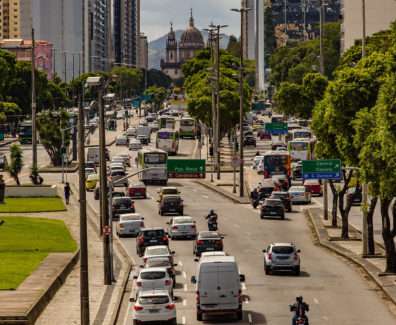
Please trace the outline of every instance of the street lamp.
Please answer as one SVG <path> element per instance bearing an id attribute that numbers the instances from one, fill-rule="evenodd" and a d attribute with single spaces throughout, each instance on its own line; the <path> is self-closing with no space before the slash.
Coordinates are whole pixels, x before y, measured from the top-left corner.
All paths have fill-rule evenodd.
<path id="1" fill-rule="evenodd" d="M 244 6 L 242 8 L 238 9 L 233 8 L 232 11 L 239 12 L 241 15 L 241 33 L 240 42 L 241 46 L 240 65 L 239 69 L 240 75 L 239 79 L 240 85 L 240 144 L 239 148 L 240 152 L 240 175 L 239 184 L 240 196 L 243 197 L 244 188 L 243 183 L 244 185 L 244 170 L 243 165 L 244 167 L 243 154 L 243 98 L 243 69 L 244 71 L 243 61 L 243 14 L 252 9 Z"/>

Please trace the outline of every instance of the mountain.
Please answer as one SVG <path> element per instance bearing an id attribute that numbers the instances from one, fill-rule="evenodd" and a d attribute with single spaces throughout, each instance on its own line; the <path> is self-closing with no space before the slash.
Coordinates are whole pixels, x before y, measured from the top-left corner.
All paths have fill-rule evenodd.
<path id="1" fill-rule="evenodd" d="M 160 62 L 161 58 L 165 59 L 166 55 L 166 43 L 168 35 L 167 33 L 154 41 L 149 42 L 148 47 L 148 61 L 149 69 L 160 69 Z M 220 42 L 220 48 L 226 49 L 229 39 L 229 35 L 223 35 Z M 179 41 L 182 34 L 184 30 L 176 30 L 175 33 L 176 39 Z M 208 38 L 208 31 L 201 31 L 205 45 Z"/>

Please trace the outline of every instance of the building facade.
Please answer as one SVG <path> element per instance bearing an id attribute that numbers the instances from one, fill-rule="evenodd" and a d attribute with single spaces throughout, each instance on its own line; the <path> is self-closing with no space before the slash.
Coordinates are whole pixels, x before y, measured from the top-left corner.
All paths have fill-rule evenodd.
<path id="1" fill-rule="evenodd" d="M 17 39 L 21 37 L 20 32 L 20 4 L 19 0 L 0 0 L 0 40 L 7 39 Z"/>
<path id="2" fill-rule="evenodd" d="M 342 0 L 341 5 L 341 54 L 354 45 L 354 41 L 357 39 L 362 39 L 362 0 Z M 385 30 L 390 28 L 390 23 L 396 19 L 396 1 L 392 0 L 378 0 L 374 1 L 366 1 L 365 4 L 366 36 L 369 36 L 381 30 Z"/>
<path id="3" fill-rule="evenodd" d="M 179 45 L 176 39 L 172 24 L 171 25 L 171 29 L 168 35 L 168 39 L 166 45 L 166 56 L 165 60 L 161 59 L 160 65 L 161 67 L 161 71 L 168 75 L 173 79 L 177 79 L 182 77 L 181 68 L 182 64 L 193 58 L 196 52 L 200 50 L 205 46 L 202 35 L 198 28 L 194 24 L 194 19 L 191 11 L 191 15 L 189 21 L 189 25 L 183 32 L 180 38 Z"/>
<path id="4" fill-rule="evenodd" d="M 139 42 L 139 46 L 138 48 L 139 52 L 138 59 L 138 68 L 143 69 L 148 69 L 148 45 L 147 36 L 145 36 L 142 32 L 140 35 Z"/>

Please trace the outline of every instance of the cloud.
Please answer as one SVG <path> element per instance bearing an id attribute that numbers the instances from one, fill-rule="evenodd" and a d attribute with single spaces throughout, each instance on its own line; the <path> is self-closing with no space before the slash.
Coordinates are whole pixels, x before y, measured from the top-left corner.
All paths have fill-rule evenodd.
<path id="1" fill-rule="evenodd" d="M 141 31 L 147 35 L 149 41 L 153 40 L 163 35 L 168 32 L 170 27 L 169 23 L 172 21 L 175 30 L 180 29 L 185 29 L 189 22 L 190 12 L 190 8 L 193 8 L 193 14 L 195 21 L 195 25 L 200 29 L 206 28 L 212 22 L 216 24 L 225 24 L 230 26 L 224 29 L 225 34 L 240 35 L 240 16 L 236 13 L 230 11 L 230 8 L 239 8 L 241 5 L 241 0 L 151 0 L 141 0 Z"/>

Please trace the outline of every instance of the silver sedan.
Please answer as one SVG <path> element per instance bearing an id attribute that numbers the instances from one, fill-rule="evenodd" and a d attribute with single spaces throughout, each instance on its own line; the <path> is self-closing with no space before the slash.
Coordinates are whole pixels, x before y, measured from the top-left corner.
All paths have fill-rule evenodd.
<path id="1" fill-rule="evenodd" d="M 135 150 L 142 149 L 142 144 L 139 140 L 133 139 L 132 139 L 129 144 L 129 150 Z"/>
<path id="2" fill-rule="evenodd" d="M 292 186 L 291 188 L 290 186 L 289 192 L 291 199 L 292 203 L 307 203 L 305 204 L 311 203 L 311 192 L 307 190 L 304 186 Z"/>
<path id="3" fill-rule="evenodd" d="M 118 135 L 116 138 L 116 146 L 121 145 L 128 145 L 128 138 L 124 135 Z"/>
<path id="4" fill-rule="evenodd" d="M 168 233 L 171 239 L 186 237 L 195 238 L 197 233 L 196 228 L 195 222 L 191 217 L 187 216 L 183 216 L 179 217 L 173 217 L 168 223 L 167 221 L 168 227 Z"/>

